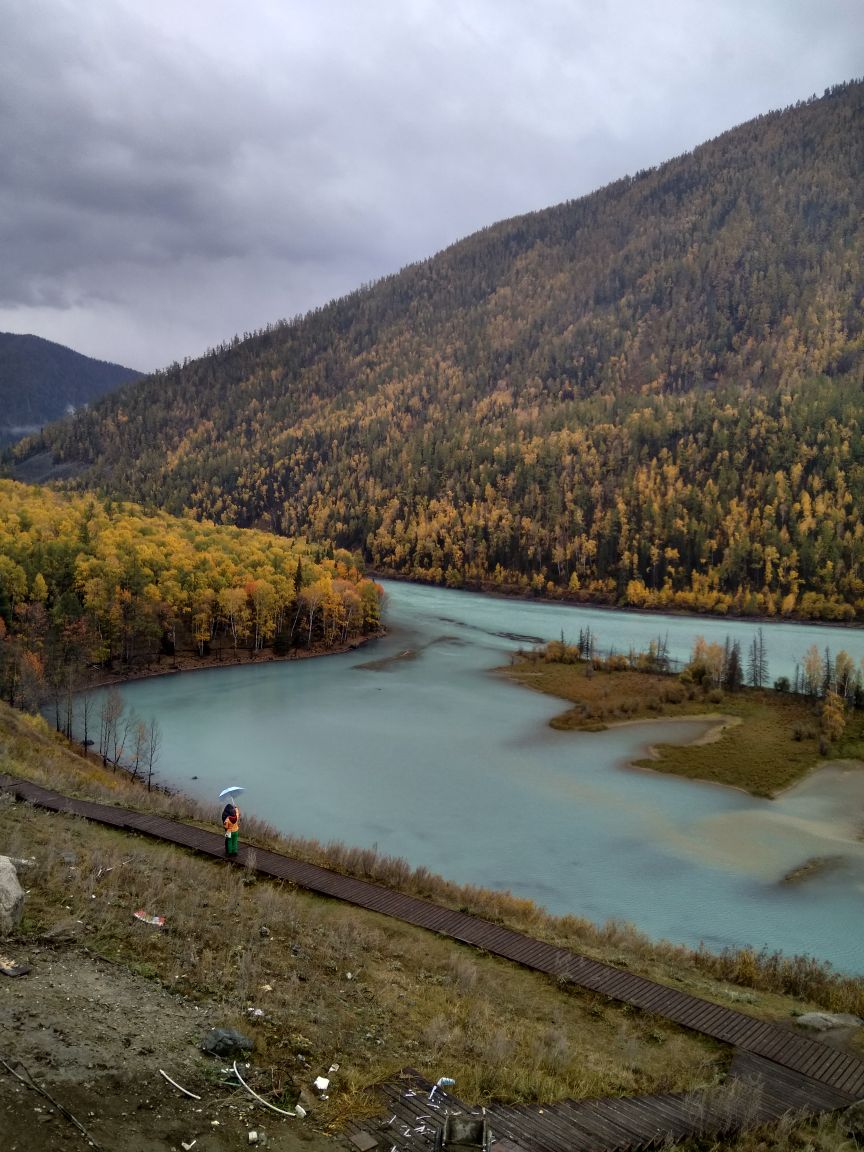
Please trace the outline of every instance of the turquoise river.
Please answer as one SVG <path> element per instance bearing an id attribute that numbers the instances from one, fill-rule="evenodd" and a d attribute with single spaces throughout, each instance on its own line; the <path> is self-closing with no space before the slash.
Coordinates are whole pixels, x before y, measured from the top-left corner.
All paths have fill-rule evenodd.
<path id="1" fill-rule="evenodd" d="M 505 681 L 493 673 L 517 646 L 562 636 L 572 641 L 589 626 L 601 648 L 642 649 L 656 636 L 667 637 L 671 656 L 686 659 L 698 634 L 712 640 L 739 639 L 745 656 L 757 625 L 741 621 L 639 614 L 510 600 L 387 581 L 386 637 L 350 653 L 312 660 L 256 663 L 162 677 L 123 686 L 127 706 L 144 719 L 156 718 L 162 732 L 159 779 L 212 802 L 228 783 L 245 786 L 244 807 L 289 834 L 376 848 L 460 882 L 510 890 L 558 913 L 629 921 L 652 937 L 713 948 L 743 944 L 817 956 L 845 971 L 864 973 L 864 768 L 849 764 L 825 766 L 775 801 L 756 799 L 734 789 L 687 781 L 627 766 L 654 742 L 694 740 L 706 731 L 705 721 L 655 721 L 592 734 L 555 732 L 547 723 L 565 705 Z M 763 625 L 771 677 L 791 675 L 810 644 L 848 651 L 857 663 L 864 655 L 864 631 L 770 622 Z M 798 884 L 783 883 L 783 877 L 809 859 L 830 857 L 834 866 Z"/>

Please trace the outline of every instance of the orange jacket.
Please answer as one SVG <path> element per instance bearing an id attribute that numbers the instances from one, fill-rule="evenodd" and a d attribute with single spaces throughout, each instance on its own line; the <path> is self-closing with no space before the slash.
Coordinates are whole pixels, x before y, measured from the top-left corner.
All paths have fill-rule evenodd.
<path id="1" fill-rule="evenodd" d="M 239 808 L 235 806 L 235 817 L 232 819 L 230 815 L 226 817 L 223 823 L 227 834 L 239 831 L 239 825 L 240 813 Z"/>

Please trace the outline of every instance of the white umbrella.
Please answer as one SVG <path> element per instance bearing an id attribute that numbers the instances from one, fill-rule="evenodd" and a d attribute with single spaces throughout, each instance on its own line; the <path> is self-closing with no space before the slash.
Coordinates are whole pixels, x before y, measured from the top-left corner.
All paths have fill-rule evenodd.
<path id="1" fill-rule="evenodd" d="M 246 790 L 240 786 L 229 786 L 221 791 L 218 798 L 223 799 L 230 798 L 239 795 Z"/>

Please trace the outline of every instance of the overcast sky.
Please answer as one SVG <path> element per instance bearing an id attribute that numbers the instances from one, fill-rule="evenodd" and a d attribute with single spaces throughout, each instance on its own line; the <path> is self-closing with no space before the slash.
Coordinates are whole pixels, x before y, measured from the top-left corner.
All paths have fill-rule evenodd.
<path id="1" fill-rule="evenodd" d="M 864 4 L 859 0 L 72 0 L 0 0 L 0 330 L 33 333 L 145 371 L 191 356 L 236 334 L 306 310 L 439 249 L 493 221 L 580 196 L 622 175 L 661 162 L 744 120 L 864 74 Z"/>

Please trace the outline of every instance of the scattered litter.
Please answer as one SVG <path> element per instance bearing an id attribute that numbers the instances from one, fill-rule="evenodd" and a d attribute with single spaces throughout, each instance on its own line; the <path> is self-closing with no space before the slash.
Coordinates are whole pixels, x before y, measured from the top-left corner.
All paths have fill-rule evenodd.
<path id="1" fill-rule="evenodd" d="M 158 1070 L 161 1075 L 171 1084 L 185 1095 L 195 1100 L 200 1100 L 201 1097 L 185 1089 L 170 1077 L 165 1071 L 160 1068 Z"/>
<path id="2" fill-rule="evenodd" d="M 25 964 L 18 964 L 12 959 L 0 954 L 0 972 L 9 977 L 20 977 L 28 974 L 31 970 L 30 966 Z"/>
<path id="3" fill-rule="evenodd" d="M 339 1071 L 340 1064 L 336 1063 L 332 1063 L 328 1070 L 328 1075 L 331 1075 Z"/>
<path id="4" fill-rule="evenodd" d="M 417 1092 L 413 1089 L 409 1089 L 404 1093 L 405 1098 L 411 1098 L 416 1096 Z"/>
<path id="5" fill-rule="evenodd" d="M 193 1139 L 192 1141 L 188 1143 L 184 1141 L 181 1141 L 181 1146 L 184 1152 L 189 1152 L 197 1143 L 197 1139 Z"/>
<path id="6" fill-rule="evenodd" d="M 260 986 L 260 990 L 268 992 L 273 990 L 272 985 L 268 983 L 266 983 Z"/>
<path id="7" fill-rule="evenodd" d="M 247 1009 L 247 1013 L 254 1019 L 262 1018 L 264 1016 L 264 1012 L 259 1008 L 255 1008 L 251 1007 Z"/>
<path id="8" fill-rule="evenodd" d="M 314 1087 L 320 1092 L 324 1092 L 328 1089 L 330 1081 L 327 1077 L 319 1076 L 314 1080 Z"/>
<path id="9" fill-rule="evenodd" d="M 266 1107 L 279 1114 L 290 1117 L 296 1117 L 297 1111 L 287 1111 L 269 1103 L 262 1098 L 249 1087 L 240 1075 L 235 1061 L 233 1064 L 233 1070 L 239 1082 L 257 1101 Z"/>
<path id="10" fill-rule="evenodd" d="M 307 1113 L 303 1106 L 298 1103 L 295 1107 L 295 1113 L 297 1117 L 302 1119 L 306 1117 Z"/>
<path id="11" fill-rule="evenodd" d="M 142 910 L 136 910 L 133 914 L 134 918 L 151 925 L 159 927 L 164 927 L 165 923 L 165 915 L 151 915 Z"/>
<path id="12" fill-rule="evenodd" d="M 451 1086 L 455 1084 L 455 1079 L 449 1077 L 441 1076 L 433 1086 L 429 1094 L 428 1100 L 432 1100 L 436 1092 L 448 1086 Z"/>

